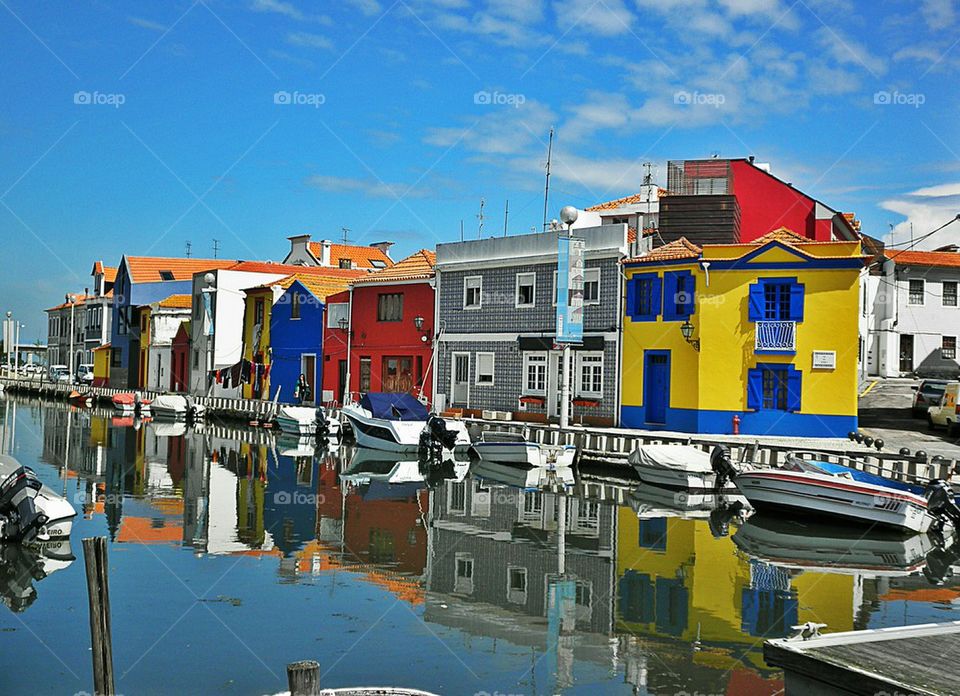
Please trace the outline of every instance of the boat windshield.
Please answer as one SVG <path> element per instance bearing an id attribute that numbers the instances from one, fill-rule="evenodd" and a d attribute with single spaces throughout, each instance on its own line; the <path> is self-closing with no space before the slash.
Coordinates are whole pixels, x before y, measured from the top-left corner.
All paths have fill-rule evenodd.
<path id="1" fill-rule="evenodd" d="M 859 482 L 909 492 L 918 495 L 924 495 L 924 488 L 919 485 L 903 482 L 862 471 L 846 465 L 822 461 L 805 459 L 795 456 L 790 456 L 784 464 L 784 469 L 799 472 L 821 474 L 826 474 Z"/>

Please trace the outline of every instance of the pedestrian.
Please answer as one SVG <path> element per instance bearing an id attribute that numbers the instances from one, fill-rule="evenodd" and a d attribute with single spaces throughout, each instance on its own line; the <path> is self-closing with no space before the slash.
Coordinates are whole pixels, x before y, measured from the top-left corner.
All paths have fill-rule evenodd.
<path id="1" fill-rule="evenodd" d="M 310 387 L 306 379 L 304 374 L 301 373 L 295 386 L 294 395 L 298 405 L 302 404 L 310 401 Z"/>

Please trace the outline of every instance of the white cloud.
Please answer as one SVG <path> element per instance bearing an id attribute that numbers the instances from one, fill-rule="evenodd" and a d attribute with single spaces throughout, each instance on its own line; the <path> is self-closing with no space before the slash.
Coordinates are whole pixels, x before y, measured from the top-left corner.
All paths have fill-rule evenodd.
<path id="1" fill-rule="evenodd" d="M 251 0 L 250 8 L 255 12 L 280 14 L 294 20 L 301 21 L 309 21 L 318 22 L 325 25 L 332 25 L 332 21 L 327 15 L 306 15 L 297 7 L 293 3 L 282 0 Z"/>
<path id="2" fill-rule="evenodd" d="M 363 14 L 367 16 L 371 16 L 379 14 L 382 12 L 382 7 L 378 0 L 348 0 L 348 2 L 358 9 Z"/>
<path id="3" fill-rule="evenodd" d="M 543 17 L 544 0 L 488 0 L 487 6 L 489 13 L 499 16 L 504 17 L 516 22 L 527 24 L 540 21 Z"/>
<path id="4" fill-rule="evenodd" d="M 622 0 L 555 0 L 553 7 L 557 28 L 561 33 L 570 30 L 570 34 L 577 36 L 589 31 L 603 36 L 619 35 L 629 31 L 635 17 Z"/>
<path id="5" fill-rule="evenodd" d="M 305 32 L 292 32 L 287 35 L 286 40 L 288 44 L 304 47 L 330 50 L 334 47 L 332 42 L 324 36 Z"/>
<path id="6" fill-rule="evenodd" d="M 310 175 L 304 181 L 305 185 L 324 191 L 339 193 L 359 193 L 370 197 L 395 199 L 400 198 L 422 197 L 431 194 L 428 190 L 421 188 L 410 189 L 409 184 L 384 182 L 374 178 L 356 178 L 327 175 Z"/>
<path id="7" fill-rule="evenodd" d="M 136 16 L 128 16 L 127 21 L 133 25 L 159 32 L 165 32 L 169 29 L 166 25 Z"/>
<path id="8" fill-rule="evenodd" d="M 937 30 L 944 30 L 953 25 L 956 19 L 956 14 L 954 6 L 954 0 L 923 0 L 921 7 L 922 14 L 930 29 Z"/>
<path id="9" fill-rule="evenodd" d="M 895 226 L 885 239 L 887 244 L 898 244 L 902 247 L 909 246 L 911 238 L 915 240 L 933 231 L 957 215 L 960 210 L 960 182 L 951 182 L 921 188 L 892 199 L 885 200 L 880 203 L 882 208 L 901 215 L 907 218 Z M 960 222 L 956 222 L 915 244 L 914 249 L 933 249 L 960 241 Z"/>
<path id="10" fill-rule="evenodd" d="M 875 76 L 883 75 L 887 70 L 886 60 L 874 55 L 860 42 L 854 40 L 837 29 L 825 26 L 816 32 L 817 41 L 824 51 L 838 64 L 851 65 L 859 65 Z"/>

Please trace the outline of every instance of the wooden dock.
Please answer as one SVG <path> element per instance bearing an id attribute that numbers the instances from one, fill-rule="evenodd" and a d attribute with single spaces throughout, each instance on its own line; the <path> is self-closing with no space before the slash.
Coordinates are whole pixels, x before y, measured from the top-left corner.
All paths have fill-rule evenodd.
<path id="1" fill-rule="evenodd" d="M 946 623 L 826 634 L 807 639 L 793 638 L 766 641 L 763 652 L 764 658 L 769 665 L 782 668 L 785 674 L 785 696 L 870 695 L 903 695 L 943 696 L 960 694 L 960 621 Z"/>

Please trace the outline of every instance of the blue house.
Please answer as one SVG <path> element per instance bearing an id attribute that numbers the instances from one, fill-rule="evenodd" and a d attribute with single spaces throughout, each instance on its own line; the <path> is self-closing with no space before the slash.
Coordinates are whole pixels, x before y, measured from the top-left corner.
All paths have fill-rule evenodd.
<path id="1" fill-rule="evenodd" d="M 292 403 L 296 401 L 294 391 L 300 375 L 304 375 L 310 388 L 309 396 L 303 403 L 312 405 L 320 402 L 318 390 L 322 382 L 322 343 L 325 300 L 330 280 L 302 275 L 285 278 L 280 285 L 289 285 L 273 306 L 270 316 L 270 370 L 269 381 L 274 393 L 280 385 L 280 402 Z"/>
<path id="2" fill-rule="evenodd" d="M 116 388 L 129 388 L 145 383 L 141 374 L 140 357 L 140 324 L 139 307 L 164 299 L 174 294 L 191 294 L 193 275 L 201 271 L 228 267 L 238 263 L 233 260 L 128 256 L 124 255 L 119 265 L 113 290 L 114 297 L 111 336 L 111 353 L 110 386 Z"/>

